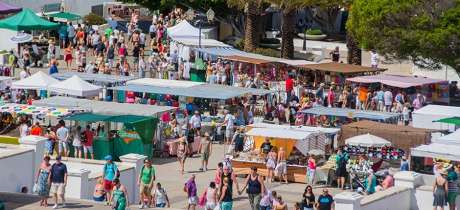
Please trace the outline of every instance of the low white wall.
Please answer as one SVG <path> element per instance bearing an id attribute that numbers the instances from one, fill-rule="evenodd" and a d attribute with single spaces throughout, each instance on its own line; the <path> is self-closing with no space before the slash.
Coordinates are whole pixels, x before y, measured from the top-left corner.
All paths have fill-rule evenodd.
<path id="1" fill-rule="evenodd" d="M 0 191 L 9 192 L 19 192 L 23 186 L 28 187 L 29 193 L 32 191 L 34 180 L 34 173 L 33 175 L 34 167 L 34 150 L 26 150 L 24 151 L 20 151 L 15 154 L 7 155 L 0 157 L 0 168 L 2 169 L 0 173 Z M 0 147 L 0 153 L 3 153 L 2 149 Z"/>
<path id="2" fill-rule="evenodd" d="M 403 187 L 395 187 L 385 190 L 387 191 L 378 192 L 365 198 L 361 201 L 361 205 L 360 209 L 363 210 L 406 210 L 410 209 L 410 202 L 411 190 Z"/>

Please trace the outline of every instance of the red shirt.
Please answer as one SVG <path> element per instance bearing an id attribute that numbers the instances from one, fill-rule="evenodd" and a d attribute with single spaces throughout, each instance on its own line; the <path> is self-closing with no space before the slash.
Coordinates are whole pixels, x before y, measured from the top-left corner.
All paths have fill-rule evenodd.
<path id="1" fill-rule="evenodd" d="M 289 78 L 286 80 L 286 86 L 285 84 L 286 88 L 286 91 L 292 91 L 294 86 L 294 82 L 293 79 Z"/>
<path id="2" fill-rule="evenodd" d="M 86 129 L 84 134 L 86 139 L 86 142 L 83 143 L 84 146 L 93 146 L 92 143 L 93 145 L 94 133 L 91 131 L 87 130 Z"/>
<path id="3" fill-rule="evenodd" d="M 39 136 L 42 134 L 42 131 L 40 127 L 33 127 L 30 132 L 30 135 L 34 135 Z"/>

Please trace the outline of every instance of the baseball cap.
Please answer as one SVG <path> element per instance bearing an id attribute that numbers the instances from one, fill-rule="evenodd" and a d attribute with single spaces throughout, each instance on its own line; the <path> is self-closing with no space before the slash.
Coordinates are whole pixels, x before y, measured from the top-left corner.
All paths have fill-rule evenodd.
<path id="1" fill-rule="evenodd" d="M 109 159 L 111 161 L 112 160 L 112 156 L 110 155 L 108 155 L 103 158 L 108 161 Z"/>

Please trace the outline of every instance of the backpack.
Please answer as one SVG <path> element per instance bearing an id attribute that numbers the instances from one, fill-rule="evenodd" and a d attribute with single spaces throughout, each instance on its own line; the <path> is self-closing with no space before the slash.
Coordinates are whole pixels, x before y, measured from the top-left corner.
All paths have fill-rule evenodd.
<path id="1" fill-rule="evenodd" d="M 115 177 L 118 178 L 120 177 L 120 172 L 117 166 L 117 170 L 115 171 L 113 166 L 112 168 L 114 171 L 113 172 L 115 173 Z M 108 163 L 104 164 L 104 172 L 105 172 L 107 168 L 107 164 Z M 113 163 L 112 163 L 112 164 L 116 165 Z"/>

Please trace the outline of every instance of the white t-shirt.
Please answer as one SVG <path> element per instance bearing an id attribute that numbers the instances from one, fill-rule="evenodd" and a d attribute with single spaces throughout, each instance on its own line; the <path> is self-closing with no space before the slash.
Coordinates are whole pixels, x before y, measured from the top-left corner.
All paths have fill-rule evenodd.
<path id="1" fill-rule="evenodd" d="M 141 44 L 145 44 L 146 39 L 146 35 L 144 33 L 140 33 L 139 38 L 139 43 Z"/>
<path id="2" fill-rule="evenodd" d="M 159 188 L 161 189 L 155 188 L 154 193 L 156 197 L 156 203 L 159 204 L 163 204 L 167 203 L 166 198 L 166 190 L 165 192 L 164 188 Z"/>
<path id="3" fill-rule="evenodd" d="M 61 141 L 67 141 L 67 139 L 69 131 L 66 127 L 59 127 L 61 128 L 57 129 L 56 134 L 58 140 Z"/>
<path id="4" fill-rule="evenodd" d="M 21 124 L 20 131 L 20 136 L 21 138 L 27 136 L 29 133 L 29 126 L 28 128 L 27 124 L 23 124 L 22 126 Z"/>
<path id="5" fill-rule="evenodd" d="M 232 114 L 228 114 L 226 115 L 224 120 L 227 122 L 226 125 L 226 129 L 233 129 L 234 126 L 235 118 Z"/>
<path id="6" fill-rule="evenodd" d="M 379 58 L 377 53 L 375 53 L 371 52 L 371 65 L 373 66 L 377 66 L 379 61 Z"/>
<path id="7" fill-rule="evenodd" d="M 388 91 L 385 91 L 384 96 L 384 101 L 385 105 L 388 105 L 386 106 L 392 105 L 393 97 L 392 92 Z"/>
<path id="8" fill-rule="evenodd" d="M 199 116 L 193 115 L 190 119 L 190 123 L 194 129 L 195 128 L 201 127 L 201 118 Z"/>

